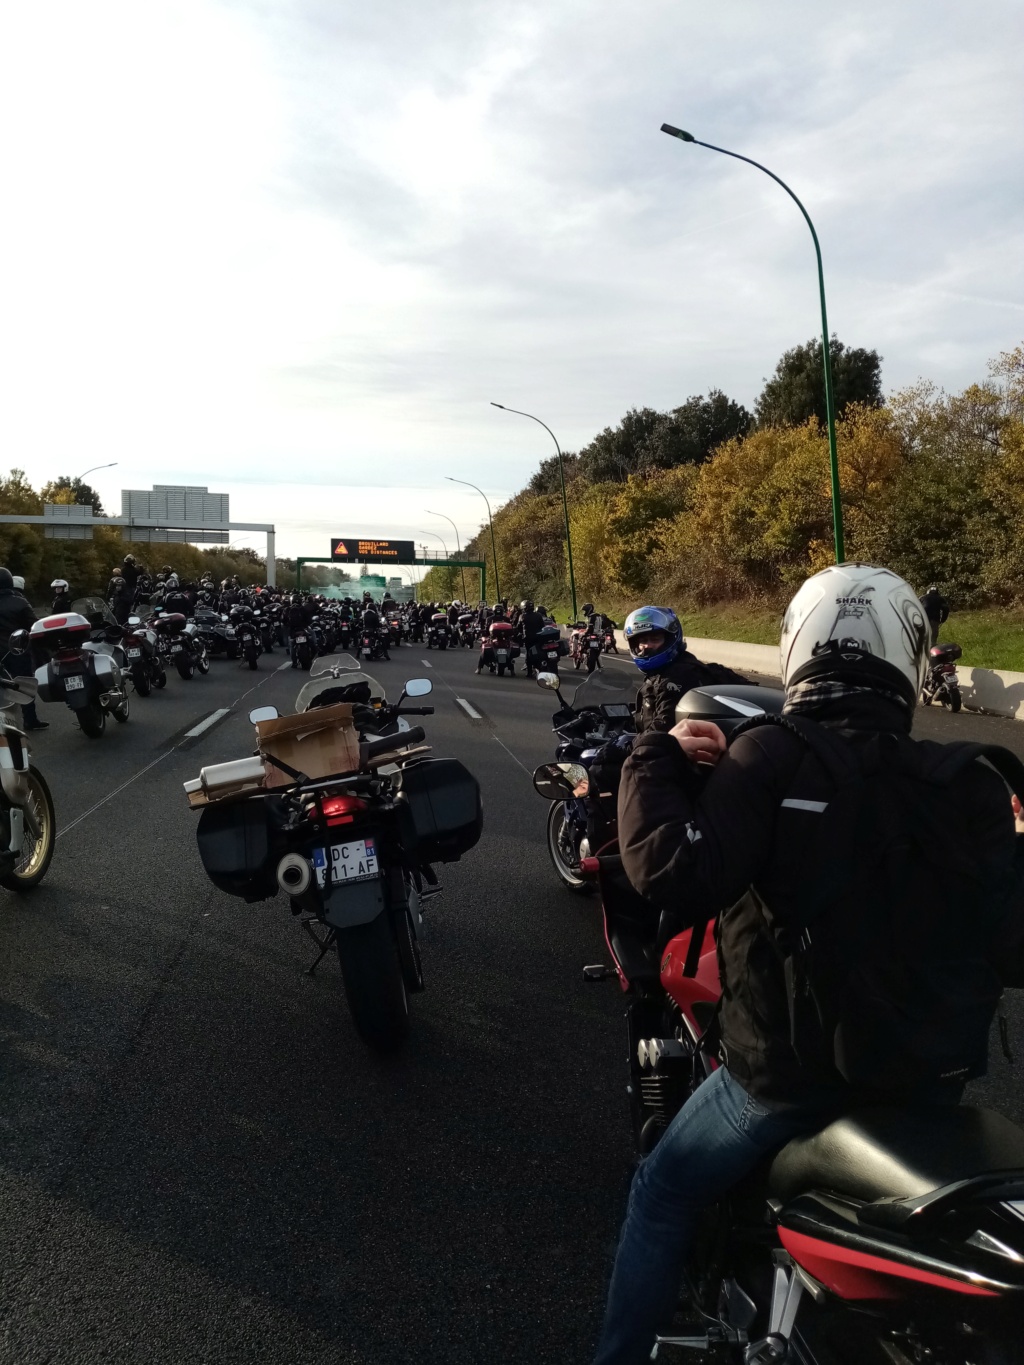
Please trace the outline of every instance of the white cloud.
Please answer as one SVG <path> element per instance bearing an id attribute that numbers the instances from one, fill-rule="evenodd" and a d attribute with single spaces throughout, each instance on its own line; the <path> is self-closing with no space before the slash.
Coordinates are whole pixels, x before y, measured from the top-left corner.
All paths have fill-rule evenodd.
<path id="1" fill-rule="evenodd" d="M 3 168 L 12 206 L 0 231 L 4 449 L 37 480 L 117 458 L 106 500 L 116 503 L 118 487 L 179 480 L 232 489 L 236 517 L 279 520 L 282 551 L 315 550 L 320 529 L 404 532 L 431 494 L 471 532 L 477 519 L 442 475 L 466 475 L 500 497 L 514 491 L 552 447 L 542 429 L 488 407 L 490 398 L 539 413 L 573 449 L 636 403 L 665 407 L 716 384 L 749 405 L 782 350 L 813 335 L 819 322 L 812 245 L 794 204 L 758 170 L 660 135 L 663 119 L 766 163 L 802 196 L 822 238 L 831 325 L 847 343 L 878 347 L 892 388 L 924 373 L 952 388 L 981 376 L 987 358 L 1019 341 L 1024 293 L 1020 221 L 1023 125 L 1017 61 L 1024 18 L 1019 9 L 984 0 L 970 8 L 919 0 L 826 11 L 809 0 L 730 3 L 525 0 L 499 8 L 480 0 L 387 0 L 370 7 L 325 0 L 95 0 L 56 0 L 9 16 L 0 77 L 0 114 L 14 135 Z"/>

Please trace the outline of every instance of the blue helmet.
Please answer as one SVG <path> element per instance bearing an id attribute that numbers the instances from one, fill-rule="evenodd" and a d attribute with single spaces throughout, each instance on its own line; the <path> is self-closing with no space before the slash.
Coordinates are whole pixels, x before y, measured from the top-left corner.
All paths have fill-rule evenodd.
<path id="1" fill-rule="evenodd" d="M 685 642 L 681 623 L 671 609 L 654 606 L 644 606 L 630 613 L 625 622 L 624 632 L 634 662 L 643 673 L 650 673 L 663 668 L 675 660 L 683 649 Z M 654 632 L 664 632 L 669 638 L 665 648 L 654 656 L 647 657 L 636 655 L 636 646 L 643 637 Z"/>

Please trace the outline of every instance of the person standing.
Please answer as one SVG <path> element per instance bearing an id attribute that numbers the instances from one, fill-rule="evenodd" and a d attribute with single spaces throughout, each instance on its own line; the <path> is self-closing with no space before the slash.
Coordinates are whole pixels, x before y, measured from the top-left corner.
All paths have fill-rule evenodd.
<path id="1" fill-rule="evenodd" d="M 931 627 L 931 643 L 933 647 L 937 644 L 940 626 L 948 619 L 950 611 L 949 603 L 942 595 L 936 585 L 931 585 L 920 599 Z"/>
<path id="2" fill-rule="evenodd" d="M 30 630 L 37 618 L 25 595 L 15 587 L 15 581 L 8 568 L 0 568 L 0 657 L 3 669 L 13 678 L 34 676 L 30 655 L 27 651 L 12 651 L 10 647 L 10 636 L 18 630 Z M 39 720 L 34 700 L 22 704 L 23 727 L 27 731 L 47 728 L 49 723 Z"/>

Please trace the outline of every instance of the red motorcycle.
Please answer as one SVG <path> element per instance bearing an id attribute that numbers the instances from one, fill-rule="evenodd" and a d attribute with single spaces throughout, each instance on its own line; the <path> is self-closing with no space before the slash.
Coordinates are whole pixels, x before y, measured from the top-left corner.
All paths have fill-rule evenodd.
<path id="1" fill-rule="evenodd" d="M 962 698 L 959 687 L 956 663 L 963 655 L 960 645 L 950 642 L 933 646 L 929 651 L 929 664 L 928 671 L 922 690 L 922 700 L 927 706 L 936 701 L 953 713 L 959 712 L 962 705 Z"/>
<path id="2" fill-rule="evenodd" d="M 491 623 L 487 633 L 482 639 L 477 671 L 481 672 L 486 668 L 502 677 L 507 671 L 510 676 L 515 674 L 515 659 L 520 656 L 521 648 L 514 640 L 514 630 L 510 623 L 501 621 Z"/>
<path id="3" fill-rule="evenodd" d="M 1024 1132 L 994 1111 L 966 1105 L 918 1107 L 892 1105 L 859 1108 L 828 1124 L 820 1133 L 795 1138 L 707 1214 L 685 1280 L 686 1315 L 693 1332 L 659 1339 L 657 1344 L 683 1346 L 738 1365 L 788 1361 L 820 1365 L 1021 1365 L 1024 1318 Z M 596 879 L 602 894 L 606 942 L 614 965 L 584 967 L 585 980 L 617 979 L 627 1001 L 631 1110 L 638 1153 L 650 1152 L 689 1095 L 719 1065 L 709 1039 L 721 990 L 712 925 L 694 943 L 691 929 L 669 938 L 660 952 L 659 912 L 631 887 L 613 843 L 580 863 L 581 874 Z M 676 710 L 710 715 L 712 702 L 727 701 L 697 689 Z"/>

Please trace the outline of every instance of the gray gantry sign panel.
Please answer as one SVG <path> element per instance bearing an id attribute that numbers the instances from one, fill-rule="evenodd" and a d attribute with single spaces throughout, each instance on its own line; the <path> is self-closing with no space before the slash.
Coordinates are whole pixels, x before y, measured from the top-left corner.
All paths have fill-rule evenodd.
<path id="1" fill-rule="evenodd" d="M 53 525 L 44 524 L 44 537 L 69 540 L 93 540 L 93 528 L 88 526 L 66 524 L 66 519 L 72 517 L 77 521 L 94 516 L 91 504 L 56 504 L 44 503 L 43 514 L 47 522 L 53 521 Z"/>
<path id="2" fill-rule="evenodd" d="M 155 485 L 152 490 L 122 490 L 122 517 L 141 520 L 153 520 L 169 522 L 183 529 L 145 528 L 139 527 L 124 531 L 125 538 L 140 542 L 165 543 L 225 544 L 229 542 L 229 532 L 203 528 L 221 527 L 229 521 L 229 495 L 209 492 L 206 486 L 187 486 Z"/>

